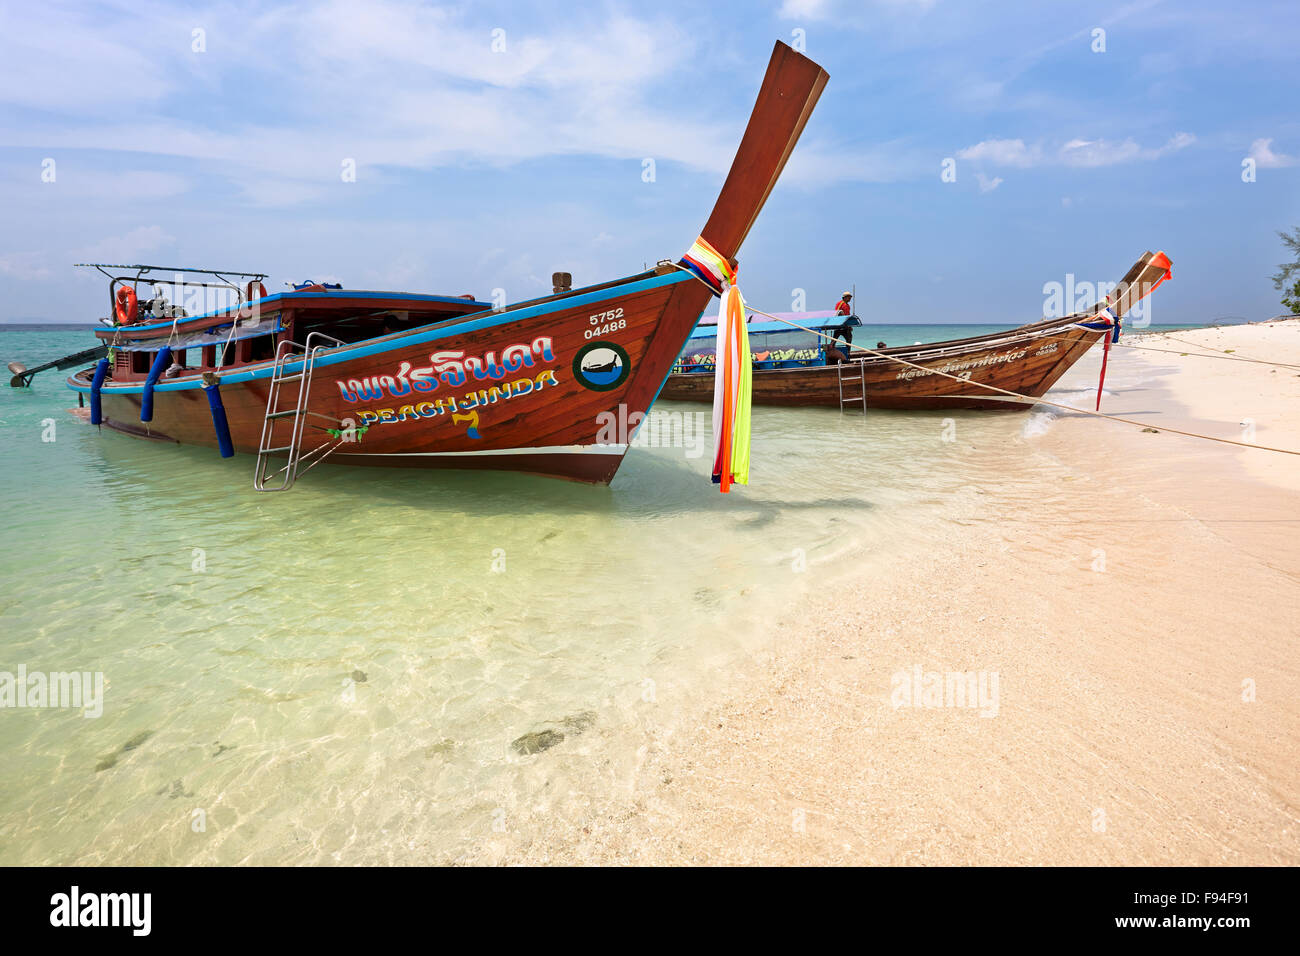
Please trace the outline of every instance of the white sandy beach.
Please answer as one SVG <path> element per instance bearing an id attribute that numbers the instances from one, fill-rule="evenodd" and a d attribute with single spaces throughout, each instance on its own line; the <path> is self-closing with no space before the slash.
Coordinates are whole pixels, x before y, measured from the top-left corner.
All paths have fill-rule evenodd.
<path id="1" fill-rule="evenodd" d="M 967 448 L 979 508 L 954 522 L 925 561 L 894 565 L 883 546 L 826 593 L 775 625 L 771 648 L 685 722 L 646 730 L 632 779 L 599 797 L 572 794 L 531 815 L 518 830 L 491 838 L 467 862 L 867 864 L 1294 864 L 1300 861 L 1300 542 L 1300 458 L 1216 444 L 1067 414 L 1027 431 L 1018 453 L 1043 456 L 1039 486 L 998 487 L 995 448 Z M 1103 412 L 1242 441 L 1300 449 L 1300 371 L 1118 348 L 1112 355 Z M 1205 344 L 1238 355 L 1300 365 L 1300 321 L 1180 332 L 1176 343 L 1156 334 L 1125 341 L 1188 353 Z M 997 706 L 900 706 L 896 675 L 979 674 Z M 1091 408 L 1100 350 L 1096 348 L 1048 397 Z"/>

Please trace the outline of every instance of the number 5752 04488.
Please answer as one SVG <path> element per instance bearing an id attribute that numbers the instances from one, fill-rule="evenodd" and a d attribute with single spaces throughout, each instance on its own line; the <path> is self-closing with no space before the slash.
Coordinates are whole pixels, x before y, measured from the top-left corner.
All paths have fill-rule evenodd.
<path id="1" fill-rule="evenodd" d="M 619 330 L 626 328 L 626 321 L 623 317 L 624 310 L 622 307 L 600 313 L 589 317 L 589 323 L 592 327 L 584 331 L 584 338 L 589 339 L 598 338 Z"/>

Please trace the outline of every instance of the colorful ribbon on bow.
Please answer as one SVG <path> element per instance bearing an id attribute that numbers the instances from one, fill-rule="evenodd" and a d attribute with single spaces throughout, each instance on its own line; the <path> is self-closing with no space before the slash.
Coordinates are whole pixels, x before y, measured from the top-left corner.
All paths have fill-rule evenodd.
<path id="1" fill-rule="evenodd" d="M 1122 314 L 1116 313 L 1111 304 L 1111 296 L 1107 295 L 1107 306 L 1094 316 L 1090 322 L 1080 324 L 1088 328 L 1106 330 L 1107 334 L 1103 340 L 1103 353 L 1095 409 L 1099 412 L 1109 352 L 1112 343 L 1118 343 L 1120 337 L 1122 321 Z M 1172 276 L 1172 265 L 1166 254 L 1158 251 L 1147 264 L 1164 270 L 1159 278 L 1144 288 L 1139 284 L 1136 297 L 1129 304 L 1130 308 L 1139 301 L 1151 294 L 1161 283 Z"/>
<path id="2" fill-rule="evenodd" d="M 733 483 L 748 484 L 750 456 L 751 421 L 752 361 L 745 318 L 744 301 L 738 288 L 732 283 L 722 295 L 718 317 L 713 414 L 714 458 L 712 481 L 719 484 L 721 493 L 728 493 Z"/>
<path id="3" fill-rule="evenodd" d="M 1102 320 L 1103 325 L 1109 326 L 1103 340 L 1103 352 L 1095 410 L 1099 411 L 1110 348 L 1112 343 L 1118 340 L 1120 329 L 1120 320 L 1108 306 L 1100 312 L 1096 318 Z"/>
<path id="4" fill-rule="evenodd" d="M 715 295 L 721 296 L 724 280 L 734 286 L 736 274 L 729 261 L 701 236 L 695 242 L 682 259 L 680 264 L 711 288 Z"/>

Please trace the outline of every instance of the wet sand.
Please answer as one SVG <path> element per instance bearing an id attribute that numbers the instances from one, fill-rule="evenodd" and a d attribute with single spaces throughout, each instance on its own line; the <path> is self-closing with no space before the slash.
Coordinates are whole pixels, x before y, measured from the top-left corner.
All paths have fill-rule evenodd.
<path id="1" fill-rule="evenodd" d="M 864 556 L 845 580 L 773 625 L 769 646 L 697 709 L 646 722 L 634 770 L 602 792 L 560 794 L 461 862 L 700 864 L 1296 864 L 1300 856 L 1300 458 L 1242 449 L 1062 413 L 1030 424 L 1016 454 L 1041 455 L 1043 481 L 1012 488 L 973 487 L 986 505 L 954 512 L 950 532 L 919 559 L 898 561 L 885 544 Z M 1239 440 L 1252 434 L 1257 443 L 1300 449 L 1300 371 L 1118 348 L 1113 354 L 1102 411 Z M 1191 352 L 1193 343 L 1300 366 L 1300 321 L 1178 333 L 1179 343 L 1137 335 L 1128 342 Z M 948 674 L 972 674 L 985 699 L 906 700 L 902 687 L 926 689 Z M 1096 349 L 1054 389 L 1051 398 L 1091 407 L 1099 357 Z M 981 477 L 1007 448 L 963 448 Z"/>

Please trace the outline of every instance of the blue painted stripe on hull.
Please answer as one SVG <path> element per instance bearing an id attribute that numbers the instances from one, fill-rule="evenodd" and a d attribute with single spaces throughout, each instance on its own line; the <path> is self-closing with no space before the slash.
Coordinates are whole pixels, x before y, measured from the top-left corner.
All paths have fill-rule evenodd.
<path id="1" fill-rule="evenodd" d="M 523 321 L 548 314 L 685 281 L 696 281 L 687 273 L 675 272 L 625 285 L 516 310 L 503 312 L 403 337 L 390 342 L 352 347 L 343 352 L 322 354 L 314 361 L 315 368 L 337 364 L 439 340 L 453 336 Z M 260 368 L 221 375 L 220 382 L 224 385 L 269 378 L 273 370 L 273 362 Z M 196 378 L 188 381 L 159 383 L 154 391 L 180 391 L 202 388 L 202 380 Z M 144 385 L 109 385 L 101 390 L 103 395 L 117 395 L 141 393 Z M 286 375 L 302 370 L 303 363 L 299 361 L 284 365 Z M 67 387 L 73 391 L 89 392 L 89 387 L 67 381 Z"/>

